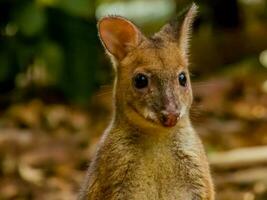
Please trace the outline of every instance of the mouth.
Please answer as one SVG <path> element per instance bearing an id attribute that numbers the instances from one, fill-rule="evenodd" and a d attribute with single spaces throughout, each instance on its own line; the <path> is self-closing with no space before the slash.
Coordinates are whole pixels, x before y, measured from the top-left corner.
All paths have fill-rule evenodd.
<path id="1" fill-rule="evenodd" d="M 155 113 L 151 111 L 147 111 L 143 112 L 142 113 L 137 110 L 134 106 L 130 105 L 131 109 L 140 117 L 149 122 L 154 124 L 155 125 L 160 125 L 164 127 L 169 128 L 176 126 L 177 123 L 180 118 L 180 116 L 179 115 L 170 113 L 171 114 L 155 114 Z"/>
<path id="2" fill-rule="evenodd" d="M 134 106 L 130 105 L 131 108 L 137 115 L 145 120 L 150 122 L 154 124 L 158 124 L 159 122 L 158 118 L 157 117 L 153 118 L 148 116 L 150 115 L 145 115 L 139 112 Z"/>

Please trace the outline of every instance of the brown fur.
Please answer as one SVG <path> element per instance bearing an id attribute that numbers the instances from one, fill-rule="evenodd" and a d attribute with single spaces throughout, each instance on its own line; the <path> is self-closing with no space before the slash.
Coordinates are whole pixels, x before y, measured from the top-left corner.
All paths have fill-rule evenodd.
<path id="1" fill-rule="evenodd" d="M 167 25 L 158 33 L 151 38 L 144 37 L 138 29 L 129 21 L 120 17 L 108 17 L 101 20 L 99 25 L 100 37 L 107 51 L 112 57 L 115 64 L 116 76 L 114 91 L 114 114 L 113 119 L 102 138 L 95 156 L 89 168 L 86 180 L 79 199 L 84 200 L 117 200 L 121 199 L 138 200 L 214 200 L 214 191 L 208 164 L 203 147 L 189 120 L 189 110 L 192 103 L 192 92 L 190 82 L 185 87 L 181 87 L 178 82 L 178 74 L 183 71 L 189 80 L 187 53 L 187 38 L 195 11 L 195 5 L 193 5 L 181 23 L 180 32 L 176 41 L 174 36 L 170 34 L 171 26 Z M 137 72 L 148 74 L 150 82 L 148 88 L 137 92 L 133 86 L 132 79 Z M 166 127 L 161 124 L 160 115 L 161 111 L 169 112 L 178 112 L 180 116 L 176 125 L 171 127 Z M 117 24 L 116 33 L 109 28 Z"/>

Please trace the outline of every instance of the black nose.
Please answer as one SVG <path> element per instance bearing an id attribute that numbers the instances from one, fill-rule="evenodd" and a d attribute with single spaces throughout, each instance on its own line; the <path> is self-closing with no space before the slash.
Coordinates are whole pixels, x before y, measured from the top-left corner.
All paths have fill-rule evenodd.
<path id="1" fill-rule="evenodd" d="M 161 118 L 161 124 L 162 122 L 163 126 L 168 127 L 172 127 L 176 125 L 177 124 L 178 116 L 179 118 L 179 113 L 162 113 Z"/>

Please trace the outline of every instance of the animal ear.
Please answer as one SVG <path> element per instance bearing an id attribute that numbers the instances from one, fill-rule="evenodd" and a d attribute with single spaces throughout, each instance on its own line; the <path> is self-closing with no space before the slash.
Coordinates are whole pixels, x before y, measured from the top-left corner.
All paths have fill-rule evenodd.
<path id="1" fill-rule="evenodd" d="M 197 13 L 197 7 L 195 3 L 192 4 L 192 5 L 186 14 L 185 14 L 180 31 L 179 42 L 179 46 L 182 51 L 183 52 L 185 56 L 187 56 L 189 51 L 189 42 L 192 32 L 192 25 L 195 17 Z"/>
<path id="2" fill-rule="evenodd" d="M 172 21 L 168 24 L 163 27 L 160 32 L 162 35 L 162 33 L 166 35 L 167 34 L 170 39 L 176 41 L 174 42 L 178 42 L 179 47 L 183 56 L 187 57 L 189 49 L 189 42 L 192 32 L 192 25 L 195 17 L 197 13 L 197 6 L 194 2 L 193 4 L 181 12 L 178 18 L 178 21 L 177 19 Z"/>
<path id="3" fill-rule="evenodd" d="M 112 16 L 108 17 L 105 17 L 100 20 L 98 24 L 98 26 L 99 36 L 101 40 L 103 45 L 107 51 L 109 53 L 119 60 L 123 59 L 127 54 L 130 51 L 140 43 L 142 36 L 141 32 L 138 29 L 133 23 L 128 20 L 121 17 L 117 17 Z"/>

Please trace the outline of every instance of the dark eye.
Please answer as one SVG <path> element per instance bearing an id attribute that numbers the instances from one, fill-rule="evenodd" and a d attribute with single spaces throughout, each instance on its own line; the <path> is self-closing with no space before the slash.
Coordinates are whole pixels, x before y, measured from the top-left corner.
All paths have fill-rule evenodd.
<path id="1" fill-rule="evenodd" d="M 142 89 L 148 86 L 148 77 L 146 75 L 139 73 L 136 75 L 135 76 L 133 80 L 134 84 L 134 86 L 138 89 Z"/>
<path id="2" fill-rule="evenodd" d="M 185 73 L 183 72 L 179 74 L 178 81 L 179 79 L 179 84 L 184 87 L 185 87 L 187 83 L 187 79 Z"/>

